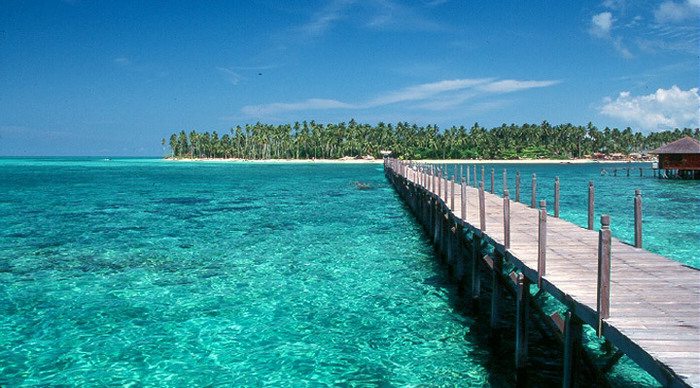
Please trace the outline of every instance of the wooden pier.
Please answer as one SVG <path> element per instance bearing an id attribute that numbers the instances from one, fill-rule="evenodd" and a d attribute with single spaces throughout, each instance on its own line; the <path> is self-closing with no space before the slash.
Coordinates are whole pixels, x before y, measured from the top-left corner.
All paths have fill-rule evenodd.
<path id="1" fill-rule="evenodd" d="M 410 207 L 450 266 L 451 271 L 464 286 L 468 297 L 480 298 L 479 268 L 488 268 L 492 275 L 491 323 L 494 328 L 499 321 L 498 300 L 502 285 L 507 284 L 516 294 L 516 347 L 515 368 L 525 368 L 527 355 L 528 300 L 531 285 L 549 294 L 567 307 L 567 313 L 552 317 L 562 331 L 564 340 L 563 384 L 570 387 L 574 384 L 583 323 L 590 325 L 603 337 L 665 386 L 700 386 L 700 271 L 610 237 L 610 218 L 602 216 L 600 231 L 585 229 L 548 214 L 544 200 L 537 205 L 533 196 L 530 206 L 511 200 L 504 186 L 504 198 L 485 192 L 483 176 L 478 188 L 470 186 L 469 170 L 461 182 L 446 179 L 449 175 L 440 170 L 393 159 L 385 159 L 385 172 L 395 189 Z M 476 168 L 473 173 L 473 184 L 477 185 Z M 519 183 L 516 188 L 519 197 Z"/>

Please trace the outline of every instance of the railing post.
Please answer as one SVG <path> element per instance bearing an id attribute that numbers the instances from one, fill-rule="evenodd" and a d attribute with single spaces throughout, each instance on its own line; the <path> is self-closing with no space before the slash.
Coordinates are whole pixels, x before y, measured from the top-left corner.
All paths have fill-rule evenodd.
<path id="1" fill-rule="evenodd" d="M 588 228 L 589 230 L 593 230 L 594 218 L 594 186 L 592 181 L 589 181 L 588 194 Z"/>
<path id="2" fill-rule="evenodd" d="M 611 262 L 611 242 L 610 219 L 609 215 L 601 215 L 601 228 L 599 232 L 598 257 L 598 270 L 597 293 L 597 304 L 598 322 L 597 333 L 599 337 L 602 335 L 602 321 L 610 316 L 609 312 L 610 304 L 610 284 Z"/>
<path id="3" fill-rule="evenodd" d="M 448 189 L 449 175 L 449 171 L 447 167 L 445 165 L 444 189 L 443 191 L 444 197 L 444 201 L 446 206 L 447 206 L 448 198 Z"/>
<path id="4" fill-rule="evenodd" d="M 442 192 L 442 171 L 439 167 L 438 169 L 437 184 L 437 194 L 440 199 Z"/>
<path id="5" fill-rule="evenodd" d="M 490 189 L 490 193 L 493 194 L 495 193 L 495 168 L 492 168 L 491 171 Z"/>
<path id="6" fill-rule="evenodd" d="M 635 190 L 634 207 L 634 219 L 635 241 L 635 247 L 642 248 L 642 204 L 641 191 L 638 189 Z"/>
<path id="7" fill-rule="evenodd" d="M 466 190 L 465 178 L 463 177 L 462 176 L 461 183 L 460 203 L 461 205 L 461 216 L 462 220 L 466 221 L 466 211 L 467 207 Z"/>
<path id="8" fill-rule="evenodd" d="M 455 175 L 450 182 L 450 198 L 451 204 L 450 206 L 453 212 L 455 212 L 455 189 L 456 175 Z"/>
<path id="9" fill-rule="evenodd" d="M 518 171 L 516 171 L 516 184 L 515 182 L 516 188 L 516 193 L 515 202 L 520 202 L 520 183 L 521 181 L 520 176 L 520 172 Z"/>
<path id="10" fill-rule="evenodd" d="M 483 187 L 485 180 L 485 166 L 482 165 L 481 168 L 481 184 Z"/>
<path id="11" fill-rule="evenodd" d="M 484 186 L 483 181 L 480 185 L 479 190 L 479 210 L 480 228 L 482 232 L 485 232 L 486 228 L 485 211 L 485 203 Z"/>
<path id="12" fill-rule="evenodd" d="M 466 169 L 466 184 L 469 185 L 470 185 L 471 181 L 470 180 L 470 168 L 467 164 Z"/>
<path id="13" fill-rule="evenodd" d="M 504 168 L 502 173 L 502 177 L 503 181 L 502 186 L 503 191 L 505 191 L 508 189 L 507 176 L 507 170 L 508 169 Z"/>
<path id="14" fill-rule="evenodd" d="M 532 175 L 532 182 L 531 201 L 531 208 L 536 208 L 536 175 L 534 172 Z"/>
<path id="15" fill-rule="evenodd" d="M 503 198 L 503 214 L 504 222 L 503 220 L 504 232 L 504 243 L 505 249 L 510 249 L 510 205 L 509 192 L 505 188 Z"/>
<path id="16" fill-rule="evenodd" d="M 478 180 L 477 167 L 475 164 L 473 167 L 474 186 L 476 188 L 478 188 Z"/>
<path id="17" fill-rule="evenodd" d="M 555 218 L 559 218 L 560 195 L 560 181 L 558 175 L 556 178 L 555 176 L 554 195 L 554 216 Z"/>
<path id="18" fill-rule="evenodd" d="M 542 277 L 546 275 L 546 254 L 547 220 L 546 200 L 541 200 L 540 203 L 539 217 L 538 228 L 538 287 L 541 288 L 542 286 Z"/>

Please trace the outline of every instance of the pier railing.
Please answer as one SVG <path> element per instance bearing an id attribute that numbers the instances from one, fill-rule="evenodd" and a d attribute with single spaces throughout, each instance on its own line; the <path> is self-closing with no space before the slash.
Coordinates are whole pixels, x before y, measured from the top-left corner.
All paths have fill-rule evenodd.
<path id="1" fill-rule="evenodd" d="M 595 331 L 635 361 L 663 384 L 700 386 L 700 272 L 641 249 L 641 193 L 637 190 L 634 197 L 635 235 L 634 247 L 611 237 L 609 216 L 601 215 L 599 232 L 593 231 L 595 191 L 592 181 L 588 187 L 588 230 L 559 219 L 560 185 L 557 177 L 554 186 L 554 216 L 549 218 L 546 201 L 537 202 L 537 177 L 533 174 L 530 207 L 520 204 L 520 173 L 516 173 L 515 185 L 516 201 L 511 201 L 507 184 L 507 171 L 503 171 L 503 198 L 495 197 L 495 169 L 491 169 L 487 194 L 485 187 L 485 169 L 482 165 L 479 181 L 476 166 L 454 166 L 451 177 L 448 167 L 385 159 L 386 175 L 429 234 L 459 281 L 464 283 L 467 297 L 478 300 L 481 294 L 479 267 L 484 265 L 492 274 L 491 327 L 497 329 L 500 319 L 498 308 L 502 284 L 507 284 L 516 296 L 516 368 L 523 367 L 526 359 L 527 305 L 531 303 L 530 284 L 550 294 L 566 306 L 568 311 L 562 316 L 556 314 L 551 318 L 564 332 L 564 386 L 575 381 L 576 354 L 580 354 L 582 324 L 589 324 Z M 663 294 L 686 304 L 665 303 L 649 292 L 649 286 L 661 289 Z M 673 343 L 670 338 L 684 338 L 681 343 Z M 664 340 L 649 339 L 657 335 L 666 336 Z M 505 262 L 512 270 L 504 274 Z M 686 349 L 694 345 L 698 345 L 691 353 Z"/>

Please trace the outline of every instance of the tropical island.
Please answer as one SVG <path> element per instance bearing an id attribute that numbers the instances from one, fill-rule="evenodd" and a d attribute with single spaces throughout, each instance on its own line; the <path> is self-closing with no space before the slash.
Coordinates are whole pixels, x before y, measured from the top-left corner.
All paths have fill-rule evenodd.
<path id="1" fill-rule="evenodd" d="M 552 125 L 546 121 L 539 124 L 504 124 L 498 127 L 486 128 L 474 123 L 470 128 L 453 126 L 443 131 L 435 125 L 422 126 L 401 122 L 395 124 L 380 122 L 375 125 L 357 122 L 353 118 L 348 122 L 321 124 L 314 121 L 275 125 L 259 123 L 237 126 L 222 135 L 215 131 L 181 131 L 170 134 L 169 140 L 162 138 L 162 145 L 170 148 L 169 159 L 238 159 L 257 160 L 280 159 L 302 159 L 381 158 L 381 150 L 391 150 L 395 157 L 414 160 L 429 159 L 503 159 L 507 160 L 530 159 L 589 159 L 593 157 L 603 158 L 607 155 L 641 156 L 648 151 L 685 136 L 700 139 L 700 129 L 687 128 L 652 132 L 646 135 L 635 131 L 628 127 L 623 130 L 606 127 L 601 130 L 589 122 L 586 126 L 567 124 Z"/>

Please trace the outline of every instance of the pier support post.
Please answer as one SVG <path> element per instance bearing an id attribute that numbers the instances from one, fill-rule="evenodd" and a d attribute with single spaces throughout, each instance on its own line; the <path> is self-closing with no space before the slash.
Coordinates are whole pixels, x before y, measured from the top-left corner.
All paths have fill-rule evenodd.
<path id="1" fill-rule="evenodd" d="M 480 296 L 480 288 L 479 263 L 481 260 L 481 239 L 474 234 L 471 244 L 471 252 L 470 275 L 470 289 L 471 297 L 473 304 L 477 303 Z"/>
<path id="2" fill-rule="evenodd" d="M 485 202 L 484 185 L 482 181 L 479 188 L 479 212 L 480 228 L 482 232 L 485 232 L 486 228 L 485 209 Z"/>
<path id="3" fill-rule="evenodd" d="M 521 178 L 520 180 L 520 175 L 519 171 L 516 171 L 516 175 L 515 190 L 516 188 L 515 195 L 515 202 L 520 202 L 520 184 Z"/>
<path id="4" fill-rule="evenodd" d="M 492 168 L 491 171 L 490 189 L 490 193 L 493 194 L 495 193 L 495 168 Z"/>
<path id="5" fill-rule="evenodd" d="M 507 174 L 507 169 L 504 168 L 502 172 L 502 178 L 503 182 L 502 183 L 502 190 L 505 191 L 508 189 Z"/>
<path id="6" fill-rule="evenodd" d="M 531 201 L 531 208 L 535 209 L 537 205 L 536 200 L 536 175 L 534 172 L 532 175 L 532 182 Z"/>
<path id="7" fill-rule="evenodd" d="M 635 247 L 642 248 L 642 204 L 641 191 L 638 189 L 635 190 L 634 207 L 634 235 Z"/>
<path id="8" fill-rule="evenodd" d="M 528 333 L 529 313 L 530 281 L 522 273 L 518 273 L 516 280 L 516 324 L 515 353 L 515 365 L 517 372 L 516 376 L 524 375 L 524 372 L 527 361 L 528 347 Z"/>
<path id="9" fill-rule="evenodd" d="M 611 258 L 611 242 L 610 219 L 609 215 L 601 215 L 601 228 L 599 232 L 598 258 L 597 304 L 598 322 L 597 333 L 599 337 L 602 336 L 602 321 L 610 316 L 609 312 L 610 304 L 610 288 Z"/>
<path id="10" fill-rule="evenodd" d="M 564 324 L 564 349 L 563 372 L 563 388 L 569 388 L 577 386 L 577 382 L 579 377 L 579 366 L 581 362 L 579 358 L 582 344 L 582 321 L 575 316 L 570 310 L 566 314 Z"/>
<path id="11" fill-rule="evenodd" d="M 594 186 L 592 181 L 589 181 L 588 192 L 588 228 L 589 230 L 593 230 L 594 222 Z"/>
<path id="12" fill-rule="evenodd" d="M 555 176 L 554 193 L 554 216 L 555 218 L 559 218 L 560 196 L 560 181 L 558 175 L 556 178 Z"/>
<path id="13" fill-rule="evenodd" d="M 538 287 L 541 288 L 542 286 L 542 277 L 546 275 L 546 251 L 547 229 L 547 218 L 546 201 L 541 199 L 540 204 L 538 228 Z"/>
<path id="14" fill-rule="evenodd" d="M 475 164 L 473 167 L 473 174 L 474 180 L 473 178 L 474 183 L 474 187 L 477 188 L 478 188 L 478 182 L 477 167 Z"/>
<path id="15" fill-rule="evenodd" d="M 499 304 L 501 298 L 502 290 L 500 278 L 502 277 L 503 271 L 503 256 L 496 252 L 494 252 L 493 259 L 493 266 L 491 276 L 492 283 L 491 304 L 490 325 L 492 332 L 492 339 L 498 339 L 498 333 L 500 317 Z"/>
<path id="16" fill-rule="evenodd" d="M 503 199 L 503 215 L 504 237 L 504 243 L 505 249 L 510 249 L 510 204 L 509 193 L 507 189 L 505 189 Z"/>

